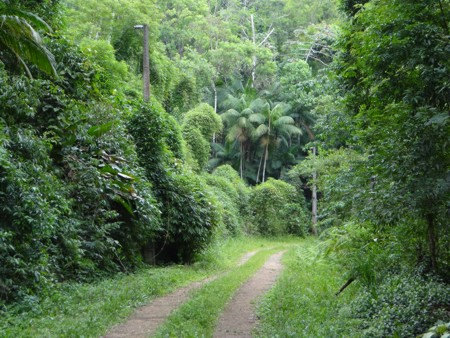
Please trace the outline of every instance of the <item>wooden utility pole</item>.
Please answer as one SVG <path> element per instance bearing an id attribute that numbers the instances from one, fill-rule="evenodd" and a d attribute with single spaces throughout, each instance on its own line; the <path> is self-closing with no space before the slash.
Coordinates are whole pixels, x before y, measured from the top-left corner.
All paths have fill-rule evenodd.
<path id="1" fill-rule="evenodd" d="M 312 231 L 315 236 L 317 236 L 317 227 L 316 229 L 317 221 L 317 191 L 316 182 L 317 174 L 315 170 L 313 172 L 312 199 Z M 315 160 L 316 154 L 316 148 L 315 145 L 312 149 L 313 155 Z"/>
<path id="2" fill-rule="evenodd" d="M 150 76 L 149 55 L 149 36 L 148 25 L 143 25 L 144 33 L 144 43 L 143 64 L 143 70 L 144 92 L 144 101 L 149 101 L 150 97 Z"/>
<path id="3" fill-rule="evenodd" d="M 149 34 L 148 25 L 144 24 L 142 25 L 135 25 L 134 28 L 137 29 L 143 29 L 143 85 L 143 93 L 144 101 L 148 102 L 150 98 L 150 76 L 149 53 Z"/>

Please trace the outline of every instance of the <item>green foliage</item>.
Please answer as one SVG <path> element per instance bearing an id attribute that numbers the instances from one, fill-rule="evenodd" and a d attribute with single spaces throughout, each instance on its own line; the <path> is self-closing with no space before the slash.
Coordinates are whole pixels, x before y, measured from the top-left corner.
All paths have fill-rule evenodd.
<path id="1" fill-rule="evenodd" d="M 450 158 L 447 143 L 450 127 L 448 118 L 449 94 L 448 78 L 450 70 L 449 60 L 446 52 L 448 29 L 445 16 L 449 8 L 448 2 L 436 2 L 431 5 L 425 1 L 389 1 L 379 0 L 369 2 L 357 13 L 344 30 L 340 43 L 341 52 L 336 69 L 345 104 L 345 113 L 353 119 L 356 145 L 367 150 L 368 156 L 364 173 L 360 170 L 357 176 L 366 178 L 366 187 L 369 177 L 373 177 L 372 194 L 362 191 L 359 197 L 361 216 L 382 228 L 388 225 L 408 223 L 411 219 L 421 220 L 410 225 L 417 227 L 416 234 L 422 234 L 422 246 L 427 246 L 427 255 L 432 268 L 447 273 L 444 257 L 448 257 L 448 247 L 440 245 L 439 237 L 448 234 L 448 208 L 450 186 L 448 172 Z M 417 260 L 422 259 L 422 253 L 418 250 Z"/>
<path id="2" fill-rule="evenodd" d="M 165 243 L 162 247 L 162 259 L 168 259 L 172 261 L 187 262 L 192 262 L 195 255 L 201 252 L 210 242 L 215 230 L 218 226 L 220 221 L 218 211 L 211 197 L 208 193 L 204 181 L 198 176 L 192 173 L 173 174 L 168 180 L 164 187 L 157 187 L 160 189 L 165 187 L 164 191 L 160 190 L 160 198 L 163 202 L 162 216 L 163 222 L 163 236 Z"/>
<path id="3" fill-rule="evenodd" d="M 175 145 L 182 143 L 176 123 L 163 109 L 158 103 L 154 101 L 149 104 L 138 107 L 130 121 L 128 127 L 135 140 L 140 163 L 146 171 L 146 175 L 153 185 L 161 209 L 162 229 L 156 239 L 156 244 L 161 251 L 160 259 L 188 262 L 192 260 L 195 255 L 208 244 L 218 223 L 218 215 L 215 206 L 211 204 L 211 197 L 205 192 L 206 188 L 202 179 L 190 171 L 174 158 L 174 154 L 168 144 L 168 141 L 177 140 L 171 148 L 179 152 L 180 148 Z"/>
<path id="4" fill-rule="evenodd" d="M 223 126 L 221 118 L 215 113 L 213 108 L 207 104 L 203 103 L 187 113 L 184 117 L 183 126 L 183 135 L 189 150 L 194 160 L 193 166 L 195 170 L 200 171 L 206 166 L 209 156 L 211 148 L 210 143 L 214 134 L 220 132 Z"/>
<path id="5" fill-rule="evenodd" d="M 221 131 L 223 127 L 222 121 L 219 115 L 215 113 L 214 108 L 204 102 L 193 109 L 186 113 L 184 117 L 184 125 L 192 125 L 199 129 L 201 133 L 206 140 L 212 139 L 213 135 Z"/>
<path id="6" fill-rule="evenodd" d="M 217 203 L 219 207 L 219 213 L 222 217 L 222 222 L 225 226 L 228 233 L 234 236 L 239 234 L 242 232 L 246 208 L 245 202 L 248 201 L 248 189 L 235 171 L 229 166 L 221 166 L 214 171 L 213 174 L 206 174 L 204 177 L 206 183 L 218 202 Z"/>
<path id="7" fill-rule="evenodd" d="M 390 336 L 407 337 L 417 336 L 439 320 L 448 318 L 448 312 L 450 308 L 450 291 L 447 285 L 438 280 L 422 277 L 416 273 L 407 272 L 387 276 L 375 293 L 368 290 L 360 293 L 351 304 L 352 311 L 355 317 L 361 319 L 361 334 L 365 337 L 386 337 Z"/>
<path id="8" fill-rule="evenodd" d="M 97 71 L 102 77 L 101 79 L 102 85 L 112 92 L 117 91 L 117 89 L 125 85 L 129 77 L 128 65 L 123 61 L 118 61 L 115 59 L 114 50 L 108 41 L 100 40 L 93 40 L 85 38 L 80 41 L 80 49 L 90 62 L 99 66 Z"/>
<path id="9" fill-rule="evenodd" d="M 240 178 L 238 172 L 229 165 L 222 165 L 214 169 L 212 173 L 213 176 L 217 176 L 225 179 L 232 184 L 235 189 L 239 195 L 237 201 L 239 204 L 241 213 L 244 213 L 244 210 L 248 207 L 248 203 L 250 192 L 250 188 L 248 188 L 244 181 Z"/>
<path id="10" fill-rule="evenodd" d="M 350 149 L 341 148 L 337 150 L 332 150 L 326 151 L 319 148 L 319 154 L 315 156 L 311 155 L 304 161 L 300 164 L 294 167 L 289 173 L 290 176 L 301 176 L 310 181 L 309 186 L 315 184 L 318 190 L 322 195 L 320 202 L 320 211 L 318 219 L 319 222 L 318 227 L 324 229 L 333 226 L 340 226 L 347 220 L 352 218 L 356 213 L 364 208 L 361 202 L 361 197 L 367 194 L 372 195 L 370 190 L 371 180 L 365 171 L 366 157 L 358 152 Z M 312 181 L 314 171 L 317 176 L 316 180 Z"/>
<path id="11" fill-rule="evenodd" d="M 67 63 L 59 68 L 61 76 L 54 82 L 28 79 L 24 77 L 10 76 L 1 70 L 0 118 L 2 128 L 0 173 L 1 227 L 1 261 L 2 271 L 0 283 L 2 300 L 22 299 L 39 291 L 58 280 L 74 279 L 81 280 L 92 279 L 100 274 L 133 268 L 139 263 L 141 247 L 152 237 L 159 224 L 159 213 L 149 185 L 137 163 L 137 156 L 122 124 L 120 108 L 110 101 L 95 101 L 100 93 L 95 91 L 97 78 L 94 71 L 83 63 L 83 59 L 78 52 L 61 41 L 53 40 L 52 49 Z M 90 102 L 81 102 L 91 93 Z"/>
<path id="12" fill-rule="evenodd" d="M 208 161 L 210 150 L 210 146 L 209 141 L 205 140 L 200 130 L 194 125 L 183 125 L 183 136 L 185 140 L 191 156 L 192 160 L 190 164 L 195 171 L 200 172 L 206 165 Z"/>
<path id="13" fill-rule="evenodd" d="M 31 78 L 31 73 L 25 61 L 37 66 L 41 71 L 54 76 L 56 72 L 55 66 L 56 62 L 53 55 L 43 44 L 40 36 L 37 30 L 52 31 L 48 24 L 35 14 L 21 10 L 16 7 L 0 2 L 0 20 L 2 23 L 0 27 L 0 47 L 2 50 L 1 58 L 6 64 L 10 64 L 12 68 L 17 64 L 23 67 Z"/>
<path id="14" fill-rule="evenodd" d="M 364 4 L 370 1 L 371 0 L 341 0 L 341 8 L 347 15 L 352 16 L 356 15 L 363 7 Z"/>
<path id="15" fill-rule="evenodd" d="M 249 209 L 252 216 L 252 221 L 258 232 L 264 235 L 272 235 L 293 234 L 303 236 L 307 234 L 309 226 L 309 220 L 308 213 L 305 207 L 305 201 L 304 196 L 300 195 L 294 187 L 285 182 L 272 179 L 269 180 L 253 188 L 251 192 L 249 203 Z"/>
<path id="16" fill-rule="evenodd" d="M 327 260 L 318 256 L 320 242 L 310 238 L 289 249 L 283 258 L 284 269 L 277 283 L 271 291 L 264 296 L 257 308 L 257 314 L 260 320 L 255 333 L 255 337 L 306 337 L 310 338 L 323 337 L 362 337 L 357 328 L 358 322 L 346 315 L 349 311 L 347 303 L 353 298 L 353 290 L 348 289 L 345 293 L 336 298 L 335 293 L 339 288 L 342 281 L 340 267 Z"/>

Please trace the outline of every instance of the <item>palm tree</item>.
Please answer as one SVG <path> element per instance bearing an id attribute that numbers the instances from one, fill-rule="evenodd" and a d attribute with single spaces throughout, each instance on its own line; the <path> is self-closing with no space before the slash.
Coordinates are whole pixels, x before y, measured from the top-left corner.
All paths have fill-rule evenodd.
<path id="1" fill-rule="evenodd" d="M 269 147 L 277 148 L 282 142 L 288 147 L 291 136 L 295 135 L 299 135 L 302 133 L 301 129 L 296 126 L 294 119 L 290 116 L 288 114 L 291 108 L 290 106 L 284 103 L 280 103 L 272 104 L 268 101 L 258 99 L 257 102 L 254 102 L 257 113 L 251 116 L 251 122 L 257 125 L 253 134 L 254 138 L 259 140 L 259 142 L 263 149 L 263 153 L 261 159 L 257 175 L 256 182 L 258 183 L 259 179 L 261 164 L 263 164 L 262 175 L 262 182 L 265 182 L 265 176 L 267 164 L 269 157 Z"/>
<path id="2" fill-rule="evenodd" d="M 39 34 L 35 29 L 42 29 L 48 31 L 52 30 L 44 21 L 34 14 L 20 10 L 0 7 L 0 47 L 1 57 L 5 57 L 4 51 L 9 51 L 15 57 L 25 70 L 27 74 L 31 77 L 31 73 L 25 61 L 35 65 L 41 70 L 48 74 L 56 76 L 55 61 L 54 56 L 43 46 L 41 38 Z"/>
<path id="3" fill-rule="evenodd" d="M 239 161 L 240 155 L 233 149 L 235 141 L 231 142 L 227 140 L 224 145 L 220 143 L 214 143 L 211 145 L 214 156 L 208 162 L 208 170 L 212 170 L 217 167 L 221 165 L 228 164 L 233 166 Z"/>
<path id="4" fill-rule="evenodd" d="M 240 168 L 239 170 L 241 178 L 243 178 L 244 163 L 245 155 L 247 152 L 255 129 L 251 121 L 251 116 L 256 113 L 252 110 L 252 103 L 247 108 L 244 103 L 241 107 L 243 109 L 230 109 L 221 115 L 224 122 L 229 128 L 226 136 L 227 140 L 232 142 L 237 141 L 239 145 L 240 153 Z"/>

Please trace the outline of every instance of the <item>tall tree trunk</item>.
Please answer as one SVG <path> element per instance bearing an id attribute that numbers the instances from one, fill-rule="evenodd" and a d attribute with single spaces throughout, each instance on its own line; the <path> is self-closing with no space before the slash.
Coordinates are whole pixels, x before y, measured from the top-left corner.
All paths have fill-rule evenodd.
<path id="1" fill-rule="evenodd" d="M 212 85 L 214 93 L 214 110 L 216 114 L 217 112 L 218 99 L 217 96 L 217 90 L 214 82 L 213 80 Z M 213 136 L 213 143 L 216 143 L 216 134 L 214 131 Z"/>
<path id="2" fill-rule="evenodd" d="M 252 78 L 252 82 L 251 86 L 254 87 L 256 76 L 256 67 L 257 59 L 255 55 L 253 55 L 252 58 L 252 70 L 251 74 Z M 256 45 L 255 27 L 254 23 L 254 19 L 253 14 L 249 17 L 251 17 L 251 21 L 252 35 L 253 44 Z"/>
<path id="3" fill-rule="evenodd" d="M 214 93 L 214 109 L 215 113 L 217 113 L 218 101 L 217 89 L 215 83 L 213 79 L 212 84 L 212 85 Z"/>
<path id="4" fill-rule="evenodd" d="M 257 175 L 256 179 L 256 183 L 259 183 L 259 179 L 261 168 L 262 163 L 264 156 L 264 154 L 261 154 L 261 158 L 259 163 Z"/>
<path id="5" fill-rule="evenodd" d="M 436 244 L 437 240 L 435 224 L 434 219 L 434 217 L 432 213 L 428 213 L 426 216 L 428 231 L 428 241 L 430 253 L 431 267 L 434 271 L 437 269 L 437 251 Z"/>
<path id="6" fill-rule="evenodd" d="M 144 35 L 144 41 L 143 46 L 144 50 L 143 59 L 143 75 L 144 87 L 143 91 L 144 101 L 148 102 L 150 99 L 150 76 L 149 55 L 149 30 L 148 25 L 143 25 Z"/>
<path id="7" fill-rule="evenodd" d="M 264 184 L 265 180 L 265 176 L 266 166 L 268 158 L 268 145 L 269 147 L 268 143 L 266 146 L 264 159 L 264 163 L 262 175 L 262 181 Z"/>
<path id="8" fill-rule="evenodd" d="M 244 155 L 243 148 L 243 144 L 241 141 L 240 146 L 241 155 L 240 158 L 240 176 L 242 180 L 243 178 L 243 159 Z"/>

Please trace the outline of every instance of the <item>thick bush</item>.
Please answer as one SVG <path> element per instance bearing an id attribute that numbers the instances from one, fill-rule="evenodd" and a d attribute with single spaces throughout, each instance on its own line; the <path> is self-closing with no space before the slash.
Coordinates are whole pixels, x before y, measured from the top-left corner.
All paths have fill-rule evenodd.
<path id="1" fill-rule="evenodd" d="M 167 144 L 175 140 L 174 144 L 182 145 L 184 141 L 180 138 L 179 127 L 174 120 L 163 109 L 159 104 L 153 102 L 149 104 L 137 107 L 136 112 L 129 122 L 128 127 L 135 141 L 140 163 L 152 184 L 161 210 L 162 228 L 155 239 L 155 246 L 158 259 L 165 261 L 190 262 L 195 255 L 208 244 L 219 221 L 219 217 L 217 211 L 202 179 L 193 173 L 180 161 L 174 156 L 174 152 L 180 152 L 180 147 Z"/>
<path id="2" fill-rule="evenodd" d="M 71 279 L 91 279 L 100 274 L 133 268 L 140 260 L 140 250 L 159 226 L 159 213 L 148 182 L 139 166 L 133 144 L 122 126 L 121 106 L 111 101 L 101 101 L 95 93 L 95 72 L 84 66 L 83 60 L 76 51 L 54 41 L 51 48 L 64 56 L 66 64 L 59 66 L 60 77 L 53 82 L 10 75 L 0 69 L 0 208 L 0 299 L 8 301 L 23 298 L 38 291 L 53 281 Z"/>
<path id="3" fill-rule="evenodd" d="M 424 332 L 439 320 L 449 319 L 450 309 L 450 289 L 448 285 L 431 278 L 423 277 L 418 274 L 408 272 L 390 275 L 375 289 L 369 289 L 363 290 L 351 305 L 354 316 L 362 320 L 362 336 L 367 337 L 413 337 Z"/>
<path id="4" fill-rule="evenodd" d="M 210 105 L 203 103 L 186 113 L 183 120 L 183 127 L 182 125 L 184 139 L 186 140 L 187 146 L 191 155 L 194 160 L 193 168 L 197 171 L 201 171 L 207 164 L 209 157 L 211 148 L 210 143 L 212 140 L 214 134 L 221 131 L 223 127 L 221 118 L 219 116 Z"/>
<path id="5" fill-rule="evenodd" d="M 194 125 L 183 125 L 183 136 L 186 141 L 188 150 L 190 155 L 193 160 L 190 164 L 195 171 L 200 172 L 207 164 L 211 149 L 209 141 L 204 138 L 200 130 Z"/>
<path id="6" fill-rule="evenodd" d="M 273 179 L 269 180 L 253 188 L 250 195 L 249 206 L 252 221 L 258 232 L 264 235 L 274 235 L 293 234 L 301 236 L 306 235 L 309 227 L 309 219 L 308 212 L 305 207 L 305 201 L 304 196 L 298 193 L 296 188 L 285 182 Z"/>
<path id="7" fill-rule="evenodd" d="M 159 199 L 162 204 L 161 208 L 162 212 L 163 229 L 159 238 L 156 248 L 160 255 L 159 259 L 163 261 L 186 262 L 191 263 L 195 256 L 209 244 L 220 220 L 218 210 L 214 203 L 213 198 L 208 194 L 206 186 L 200 176 L 182 169 L 179 173 L 170 173 L 164 185 L 159 187 Z"/>
<path id="8" fill-rule="evenodd" d="M 231 182 L 230 182 L 225 178 L 205 173 L 204 178 L 210 192 L 216 198 L 220 217 L 220 221 L 225 227 L 228 234 L 235 235 L 240 233 L 242 229 L 242 216 L 239 209 L 239 196 L 237 191 Z"/>
<path id="9" fill-rule="evenodd" d="M 224 178 L 229 182 L 230 182 L 238 194 L 237 200 L 235 201 L 238 205 L 240 214 L 244 216 L 248 213 L 248 204 L 250 196 L 250 189 L 240 177 L 238 172 L 234 169 L 233 169 L 231 165 L 221 165 L 215 169 L 212 173 L 213 176 Z"/>

